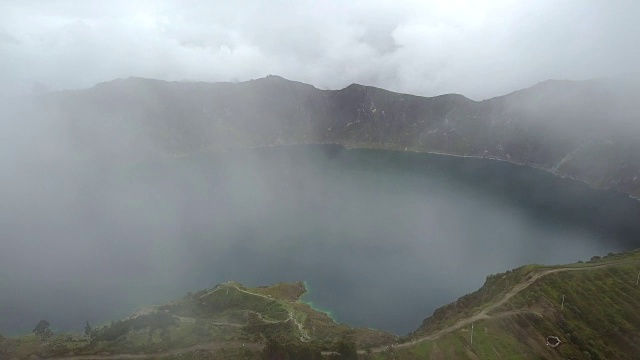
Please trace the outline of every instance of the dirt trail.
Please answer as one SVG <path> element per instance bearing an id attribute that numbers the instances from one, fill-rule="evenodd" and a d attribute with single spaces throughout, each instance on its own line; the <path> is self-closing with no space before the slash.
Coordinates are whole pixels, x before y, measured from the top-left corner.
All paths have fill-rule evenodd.
<path id="1" fill-rule="evenodd" d="M 257 293 L 250 292 L 242 289 L 236 286 L 233 286 L 235 289 L 239 291 L 247 294 L 264 298 L 271 301 L 275 301 L 276 299 L 273 298 L 266 295 L 261 294 Z"/>
<path id="2" fill-rule="evenodd" d="M 289 310 L 289 315 L 288 319 L 281 321 L 269 321 L 262 318 L 262 314 L 258 313 L 258 314 L 263 321 L 273 323 L 286 322 L 292 320 L 299 330 L 300 334 L 300 340 L 303 342 L 307 342 L 311 341 L 311 337 L 308 334 L 304 329 L 302 324 L 293 316 L 293 312 Z M 251 295 L 262 297 L 266 299 L 272 301 L 276 301 L 272 297 L 247 291 L 239 288 L 240 287 L 232 286 L 236 289 L 241 292 Z"/>
<path id="3" fill-rule="evenodd" d="M 444 335 L 452 332 L 469 325 L 472 323 L 480 320 L 510 316 L 521 313 L 533 312 L 529 310 L 518 310 L 508 311 L 491 314 L 489 313 L 503 305 L 514 296 L 531 285 L 539 279 L 550 274 L 569 271 L 585 271 L 632 263 L 640 262 L 640 260 L 627 260 L 625 261 L 614 262 L 597 265 L 588 265 L 577 267 L 562 267 L 539 270 L 535 270 L 534 273 L 530 274 L 521 282 L 516 285 L 498 300 L 478 313 L 470 317 L 460 320 L 454 324 L 429 335 L 404 343 L 392 346 L 394 349 L 410 347 L 424 341 L 433 341 Z M 387 346 L 372 349 L 373 352 L 381 352 L 387 350 Z M 364 353 L 364 351 L 359 351 L 359 353 Z"/>
<path id="4" fill-rule="evenodd" d="M 207 324 L 213 325 L 216 326 L 226 326 L 240 328 L 244 326 L 245 325 L 240 323 L 226 322 L 218 322 L 214 321 L 206 320 Z M 196 323 L 198 319 L 190 317 L 179 316 L 173 315 L 174 318 L 177 318 L 180 322 L 185 323 Z"/>
<path id="5" fill-rule="evenodd" d="M 408 348 L 424 341 L 430 341 L 435 340 L 444 335 L 452 332 L 469 325 L 474 322 L 485 319 L 511 316 L 522 313 L 535 312 L 531 310 L 513 310 L 490 314 L 494 310 L 500 307 L 521 291 L 525 289 L 541 278 L 550 274 L 568 271 L 583 271 L 604 268 L 624 264 L 640 262 L 640 260 L 628 260 L 626 261 L 613 262 L 599 265 L 588 265 L 577 267 L 565 267 L 536 270 L 504 295 L 500 299 L 473 316 L 460 320 L 454 324 L 429 335 L 404 343 L 392 346 L 395 349 Z M 190 347 L 149 354 L 125 354 L 103 355 L 71 356 L 52 358 L 54 360 L 106 360 L 129 359 L 150 359 L 154 358 L 181 354 L 198 350 L 215 350 L 227 348 L 237 348 L 244 347 L 251 350 L 260 351 L 264 348 L 264 344 L 256 343 L 230 342 L 212 342 L 210 343 L 195 345 Z M 373 352 L 383 352 L 389 348 L 385 346 L 372 349 Z M 269 298 L 263 295 L 251 293 L 235 287 L 239 290 L 254 295 Z M 365 354 L 365 350 L 359 350 L 358 353 Z"/>

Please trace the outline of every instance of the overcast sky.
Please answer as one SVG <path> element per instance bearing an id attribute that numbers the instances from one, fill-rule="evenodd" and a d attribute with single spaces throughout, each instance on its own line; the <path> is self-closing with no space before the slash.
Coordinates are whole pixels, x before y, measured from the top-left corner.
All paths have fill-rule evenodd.
<path id="1" fill-rule="evenodd" d="M 312 84 L 320 88 L 337 89 L 354 82 L 428 96 L 453 92 L 479 99 L 500 95 L 548 79 L 581 79 L 640 71 L 640 1 L 631 0 L 573 1 L 540 0 L 530 1 L 392 1 L 383 0 L 343 1 L 260 1 L 256 0 L 212 1 L 181 0 L 169 1 L 1 0 L 0 5 L 0 94 L 47 89 L 81 88 L 112 79 L 135 76 L 174 80 L 209 81 L 242 81 L 274 74 Z"/>

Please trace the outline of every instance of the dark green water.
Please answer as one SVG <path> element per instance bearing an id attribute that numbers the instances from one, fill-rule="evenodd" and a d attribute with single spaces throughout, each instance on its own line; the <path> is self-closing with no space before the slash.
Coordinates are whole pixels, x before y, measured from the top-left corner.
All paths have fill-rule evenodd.
<path id="1" fill-rule="evenodd" d="M 435 155 L 366 150 L 346 150 L 329 146 L 291 146 L 198 156 L 132 166 L 95 164 L 40 171 L 6 192 L 2 213 L 3 242 L 0 246 L 0 332 L 29 331 L 40 318 L 47 318 L 55 328 L 82 329 L 85 320 L 96 323 L 127 314 L 139 306 L 168 301 L 189 292 L 232 279 L 252 286 L 305 279 L 313 290 L 305 299 L 330 312 L 335 319 L 353 325 L 377 328 L 403 334 L 415 329 L 434 309 L 480 287 L 487 275 L 530 263 L 564 263 L 638 247 L 640 236 L 640 203 L 620 194 L 593 190 L 579 182 L 557 178 L 545 172 L 501 162 Z"/>

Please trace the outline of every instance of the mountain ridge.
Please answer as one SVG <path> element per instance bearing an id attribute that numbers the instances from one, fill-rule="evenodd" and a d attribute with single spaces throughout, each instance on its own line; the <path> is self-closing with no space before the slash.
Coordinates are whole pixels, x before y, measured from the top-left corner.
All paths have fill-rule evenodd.
<path id="1" fill-rule="evenodd" d="M 496 159 L 535 167 L 586 182 L 596 188 L 609 189 L 640 197 L 640 161 L 635 154 L 640 153 L 640 105 L 635 99 L 640 98 L 640 81 L 613 78 L 578 81 L 549 81 L 498 97 L 477 102 L 458 94 L 423 97 L 354 84 L 339 90 L 321 90 L 307 84 L 272 76 L 238 83 L 174 82 L 133 78 L 102 83 L 86 90 L 50 93 L 39 98 L 37 117 L 64 128 L 66 138 L 77 154 L 105 159 L 135 159 L 288 144 L 334 144 L 352 148 L 374 148 L 391 150 L 425 152 Z"/>

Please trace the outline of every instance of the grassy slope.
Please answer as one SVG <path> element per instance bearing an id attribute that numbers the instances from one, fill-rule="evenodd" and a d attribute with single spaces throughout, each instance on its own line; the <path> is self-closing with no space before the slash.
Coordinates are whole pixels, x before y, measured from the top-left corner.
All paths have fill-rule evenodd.
<path id="1" fill-rule="evenodd" d="M 298 301 L 305 289 L 302 283 L 276 285 L 272 287 L 246 288 L 239 284 L 230 282 L 188 296 L 176 302 L 159 307 L 159 311 L 178 317 L 176 324 L 161 328 L 150 328 L 128 332 L 114 341 L 92 341 L 78 337 L 71 342 L 61 334 L 43 342 L 31 335 L 19 338 L 5 339 L 2 345 L 13 356 L 24 358 L 32 354 L 46 355 L 75 353 L 80 354 L 115 353 L 153 353 L 192 346 L 201 347 L 192 351 L 193 356 L 203 358 L 214 353 L 223 356 L 251 358 L 247 349 L 237 347 L 246 341 L 259 348 L 258 342 L 267 336 L 295 342 L 306 336 L 323 346 L 344 338 L 356 339 L 360 349 L 373 348 L 373 353 L 360 355 L 365 358 L 438 359 L 507 359 L 511 358 L 540 359 L 626 359 L 640 353 L 640 286 L 635 285 L 640 268 L 640 250 L 593 261 L 553 267 L 534 265 L 524 266 L 502 274 L 488 276 L 485 284 L 481 289 L 437 310 L 418 330 L 390 349 L 374 346 L 398 342 L 394 336 L 366 329 L 354 329 L 336 323 L 327 316 Z M 563 343 L 556 348 L 547 346 L 544 339 L 549 335 L 558 336 Z M 473 319 L 473 345 L 471 339 L 470 319 Z M 566 300 L 562 307 L 562 294 Z"/>
<path id="2" fill-rule="evenodd" d="M 640 355 L 640 286 L 635 285 L 640 268 L 640 263 L 625 263 L 609 267 L 580 271 L 568 271 L 551 274 L 542 281 L 534 284 L 525 292 L 513 298 L 505 307 L 530 309 L 538 307 L 544 309 L 548 315 L 540 317 L 530 317 L 527 322 L 522 322 L 523 327 L 532 326 L 541 333 L 557 335 L 565 343 L 556 350 L 563 358 L 577 357 L 581 356 L 594 359 L 619 359 L 628 358 L 632 354 Z M 566 299 L 562 307 L 563 294 Z"/>
<path id="3" fill-rule="evenodd" d="M 507 359 L 511 358 L 538 359 L 629 359 L 640 353 L 640 286 L 635 285 L 640 268 L 640 250 L 619 255 L 609 256 L 601 260 L 554 267 L 532 266 L 523 267 L 507 273 L 488 277 L 486 285 L 476 292 L 438 310 L 410 338 L 424 338 L 487 309 L 487 317 L 474 322 L 473 346 L 471 342 L 471 328 L 467 324 L 450 332 L 443 333 L 434 340 L 427 340 L 405 348 L 399 347 L 372 355 L 376 358 L 437 359 L 451 358 L 460 359 Z M 527 282 L 528 277 L 543 273 L 543 275 L 503 302 L 504 296 L 519 283 Z M 560 346 L 553 348 L 546 345 L 545 337 L 551 335 L 558 336 L 562 342 Z M 562 295 L 566 297 L 562 310 Z"/>
<path id="4" fill-rule="evenodd" d="M 0 346 L 0 359 L 6 354 L 1 351 L 7 349 L 7 357 L 28 358 L 31 354 L 43 357 L 75 355 L 116 354 L 154 354 L 186 348 L 196 348 L 192 353 L 202 355 L 206 353 L 227 354 L 229 358 L 244 357 L 247 349 L 232 349 L 245 343 L 254 350 L 262 348 L 261 344 L 268 338 L 275 338 L 285 342 L 315 342 L 319 348 L 332 349 L 334 342 L 351 338 L 361 347 L 374 346 L 397 340 L 396 336 L 378 331 L 367 329 L 355 329 L 334 322 L 328 315 L 317 311 L 298 300 L 306 291 L 303 283 L 282 283 L 269 287 L 247 288 L 233 281 L 195 293 L 191 293 L 181 299 L 114 323 L 96 329 L 93 338 L 80 335 L 58 334 L 44 341 L 39 340 L 33 335 L 7 339 Z"/>

